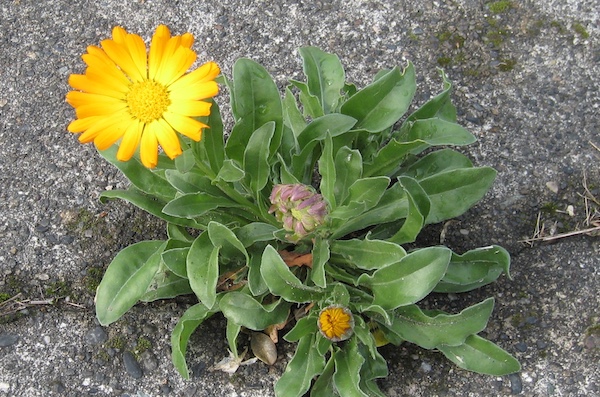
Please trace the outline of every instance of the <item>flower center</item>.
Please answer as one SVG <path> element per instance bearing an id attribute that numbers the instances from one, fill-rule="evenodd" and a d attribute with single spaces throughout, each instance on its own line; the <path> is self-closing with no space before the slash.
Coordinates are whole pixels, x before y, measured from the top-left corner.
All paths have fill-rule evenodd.
<path id="1" fill-rule="evenodd" d="M 169 94 L 165 86 L 154 81 L 148 80 L 136 83 L 130 85 L 130 90 L 126 95 L 126 101 L 130 112 L 133 117 L 145 123 L 148 123 L 161 118 L 171 102 L 169 98 Z"/>

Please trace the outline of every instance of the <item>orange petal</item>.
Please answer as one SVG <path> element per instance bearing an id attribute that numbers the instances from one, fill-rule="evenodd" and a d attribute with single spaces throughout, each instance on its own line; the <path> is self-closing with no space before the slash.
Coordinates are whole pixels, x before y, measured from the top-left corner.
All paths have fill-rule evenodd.
<path id="1" fill-rule="evenodd" d="M 116 101 L 115 102 L 103 103 L 90 103 L 79 106 L 75 109 L 78 118 L 84 118 L 92 116 L 103 116 L 101 115 L 110 116 L 116 113 L 121 113 L 128 107 L 124 102 Z"/>
<path id="2" fill-rule="evenodd" d="M 207 82 L 215 79 L 219 75 L 220 71 L 218 65 L 214 62 L 209 62 L 204 64 L 197 69 L 182 77 L 169 86 L 170 89 L 175 91 L 176 90 L 184 89 L 194 84 L 198 83 Z"/>
<path id="3" fill-rule="evenodd" d="M 191 48 L 192 45 L 194 41 L 194 37 L 191 33 L 187 32 L 181 36 L 181 45 L 187 48 Z"/>
<path id="4" fill-rule="evenodd" d="M 112 127 L 118 123 L 121 122 L 124 115 L 120 114 L 116 114 L 109 117 L 104 117 L 98 118 L 96 122 L 87 129 L 83 134 L 79 136 L 79 141 L 82 143 L 88 143 L 94 140 L 98 135 L 102 133 L 107 129 Z"/>
<path id="5" fill-rule="evenodd" d="M 182 153 L 182 151 L 179 139 L 176 133 L 166 121 L 162 119 L 160 119 L 150 124 L 154 129 L 154 131 L 160 145 L 169 158 L 173 159 L 178 156 Z"/>
<path id="6" fill-rule="evenodd" d="M 181 88 L 173 89 L 174 84 L 169 87 L 171 100 L 198 100 L 210 98 L 215 96 L 218 94 L 219 90 L 218 84 L 214 81 L 207 81 L 194 84 Z"/>
<path id="7" fill-rule="evenodd" d="M 192 118 L 169 112 L 166 112 L 163 116 L 166 121 L 170 124 L 173 129 L 195 141 L 200 141 L 202 134 L 202 128 L 207 128 L 207 125 L 200 122 Z"/>
<path id="8" fill-rule="evenodd" d="M 90 104 L 95 104 L 99 103 L 104 104 L 109 104 L 120 103 L 119 99 L 109 96 L 104 95 L 96 94 L 85 93 L 80 91 L 71 91 L 67 93 L 66 98 L 67 103 L 74 107 L 77 107 Z"/>
<path id="9" fill-rule="evenodd" d="M 70 86 L 77 90 L 95 94 L 99 94 L 119 98 L 123 97 L 123 91 L 112 89 L 105 84 L 92 79 L 89 76 L 76 74 L 71 74 L 69 77 L 68 82 Z"/>
<path id="10" fill-rule="evenodd" d="M 67 130 L 73 133 L 79 133 L 84 131 L 90 128 L 100 120 L 104 118 L 103 116 L 94 116 L 90 117 L 84 118 L 74 120 L 68 125 Z"/>
<path id="11" fill-rule="evenodd" d="M 123 137 L 128 127 L 128 121 L 118 120 L 116 123 L 105 129 L 94 138 L 94 143 L 98 150 L 105 150 L 112 146 L 116 142 Z"/>
<path id="12" fill-rule="evenodd" d="M 124 135 L 119 147 L 117 154 L 117 159 L 121 161 L 128 161 L 134 154 L 140 142 L 144 126 L 145 125 L 137 120 L 133 120 L 129 125 Z"/>
<path id="13" fill-rule="evenodd" d="M 133 34 L 127 34 L 125 44 L 132 59 L 138 70 L 145 80 L 147 77 L 147 56 L 146 47 L 144 42 L 140 36 Z"/>
<path id="14" fill-rule="evenodd" d="M 139 70 L 131 55 L 128 50 L 128 47 L 124 44 L 119 43 L 113 40 L 108 39 L 101 42 L 102 47 L 106 53 L 127 75 L 132 81 L 137 82 L 145 80 L 146 73 Z"/>
<path id="15" fill-rule="evenodd" d="M 153 130 L 150 129 L 148 124 L 146 124 L 143 132 L 141 137 L 140 148 L 140 155 L 142 164 L 148 168 L 152 168 L 156 167 L 158 160 L 158 142 Z"/>
<path id="16" fill-rule="evenodd" d="M 194 117 L 203 116 L 208 116 L 210 113 L 210 109 L 212 104 L 208 102 L 189 100 L 173 100 L 173 99 L 167 110 L 171 112 L 180 114 L 186 116 Z"/>
<path id="17" fill-rule="evenodd" d="M 151 42 L 149 54 L 149 79 L 155 79 L 159 69 L 162 59 L 165 48 L 170 38 L 170 32 L 168 28 L 164 25 L 159 25 L 156 30 Z"/>

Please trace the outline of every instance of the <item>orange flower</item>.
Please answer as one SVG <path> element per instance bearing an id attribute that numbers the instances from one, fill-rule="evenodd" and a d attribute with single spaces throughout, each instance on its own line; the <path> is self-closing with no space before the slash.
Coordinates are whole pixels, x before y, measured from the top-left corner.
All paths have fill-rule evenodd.
<path id="1" fill-rule="evenodd" d="M 158 144 L 171 160 L 183 152 L 176 131 L 198 142 L 206 125 L 196 120 L 195 116 L 209 116 L 211 103 L 202 100 L 215 96 L 218 92 L 218 86 L 214 80 L 221 70 L 214 62 L 208 62 L 190 73 L 185 74 L 198 57 L 191 48 L 194 38 L 190 33 L 172 37 L 168 28 L 161 24 L 154 33 L 148 53 L 141 36 L 127 33 L 122 27 L 114 27 L 111 39 L 102 40 L 101 47 L 89 46 L 82 58 L 88 67 L 83 75 L 74 74 L 69 77 L 69 84 L 76 90 L 68 93 L 65 99 L 75 108 L 77 119 L 69 123 L 68 130 L 74 133 L 82 133 L 79 138 L 80 143 L 93 142 L 99 150 L 105 150 L 121 139 L 117 155 L 119 161 L 128 161 L 140 145 L 141 162 L 148 168 L 155 168 L 158 160 Z"/>
<path id="2" fill-rule="evenodd" d="M 349 309 L 338 305 L 331 305 L 321 311 L 318 320 L 318 326 L 322 335 L 335 342 L 346 340 L 353 334 L 354 322 L 353 316 Z"/>

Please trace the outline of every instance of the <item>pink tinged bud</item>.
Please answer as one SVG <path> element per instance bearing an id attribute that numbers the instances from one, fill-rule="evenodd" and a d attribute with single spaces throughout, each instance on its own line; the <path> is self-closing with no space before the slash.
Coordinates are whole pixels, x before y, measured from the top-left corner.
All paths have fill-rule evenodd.
<path id="1" fill-rule="evenodd" d="M 273 190 L 270 196 L 271 205 L 269 212 L 274 214 L 277 220 L 282 223 L 285 230 L 292 233 L 287 235 L 288 240 L 295 242 L 299 241 L 323 223 L 327 214 L 327 206 L 322 196 L 314 191 L 310 186 L 299 184 L 283 185 L 285 184 L 279 184 L 274 186 Z"/>

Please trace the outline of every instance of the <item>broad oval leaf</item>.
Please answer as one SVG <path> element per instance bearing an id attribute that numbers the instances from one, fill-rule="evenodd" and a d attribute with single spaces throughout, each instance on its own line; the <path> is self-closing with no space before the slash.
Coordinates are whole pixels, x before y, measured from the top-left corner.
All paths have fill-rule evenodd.
<path id="1" fill-rule="evenodd" d="M 292 273 L 277 251 L 269 244 L 265 249 L 262 256 L 261 271 L 262 276 L 272 294 L 279 296 L 290 302 L 302 303 L 316 301 L 323 297 L 324 293 L 321 288 L 306 286 Z"/>
<path id="2" fill-rule="evenodd" d="M 424 156 L 409 166 L 399 171 L 398 175 L 411 177 L 417 180 L 421 180 L 439 173 L 461 168 L 472 168 L 473 165 L 470 159 L 464 155 L 451 149 L 446 148 L 444 149 L 436 150 Z"/>
<path id="3" fill-rule="evenodd" d="M 276 126 L 275 122 L 267 122 L 252 133 L 244 150 L 243 161 L 243 167 L 246 177 L 249 178 L 249 184 L 252 191 L 257 193 L 265 187 L 269 179 L 270 165 L 268 160 L 270 156 L 269 147 L 274 135 Z"/>
<path id="4" fill-rule="evenodd" d="M 399 308 L 394 312 L 392 325 L 380 325 L 404 340 L 416 344 L 425 349 L 432 349 L 442 345 L 457 346 L 463 344 L 470 335 L 479 333 L 485 328 L 494 306 L 493 297 L 465 309 L 458 314 L 453 315 L 442 313 L 431 314 L 424 312 L 416 305 L 411 305 Z"/>
<path id="5" fill-rule="evenodd" d="M 310 388 L 313 378 L 322 373 L 325 366 L 325 357 L 319 354 L 314 346 L 317 333 L 312 333 L 301 338 L 298 344 L 294 355 L 288 363 L 284 372 L 275 385 L 275 395 L 279 397 L 296 396 L 303 396 Z"/>
<path id="6" fill-rule="evenodd" d="M 427 195 L 416 180 L 409 177 L 403 176 L 398 179 L 398 183 L 404 188 L 408 201 L 408 212 L 406 218 L 399 231 L 387 240 L 400 244 L 414 242 L 424 225 L 425 220 L 429 213 L 431 204 Z"/>
<path id="7" fill-rule="evenodd" d="M 173 273 L 168 271 L 159 271 L 155 276 L 152 282 L 145 293 L 139 300 L 143 302 L 149 302 L 162 299 L 168 299 L 183 295 L 192 294 L 193 292 L 189 284 L 189 279 L 180 277 Z"/>
<path id="8" fill-rule="evenodd" d="M 130 245 L 120 251 L 110 263 L 97 289 L 95 299 L 96 315 L 101 325 L 108 325 L 116 321 L 136 303 L 145 293 L 152 281 L 160 265 L 161 254 L 166 244 L 164 241 L 144 241 Z"/>
<path id="9" fill-rule="evenodd" d="M 358 353 L 357 338 L 352 338 L 343 348 L 336 352 L 334 357 L 335 363 L 335 371 L 333 375 L 333 382 L 340 396 L 357 397 L 369 397 L 360 387 L 360 370 L 366 359 Z"/>
<path id="10" fill-rule="evenodd" d="M 257 242 L 269 241 L 274 239 L 274 232 L 280 229 L 270 224 L 258 222 L 253 222 L 236 229 L 235 232 L 237 237 L 246 248 Z"/>
<path id="11" fill-rule="evenodd" d="M 380 132 L 391 126 L 399 120 L 409 107 L 416 90 L 415 74 L 413 66 L 410 62 L 402 74 L 397 66 L 383 76 L 359 91 L 345 102 L 340 109 L 342 113 L 358 119 L 355 129 L 360 129 L 372 132 Z"/>
<path id="12" fill-rule="evenodd" d="M 270 304 L 262 304 L 246 293 L 237 291 L 233 291 L 223 295 L 219 303 L 219 307 L 223 314 L 228 320 L 245 327 L 257 331 L 263 330 L 270 325 L 282 323 L 286 320 L 289 312 L 290 304 L 280 299 Z"/>
<path id="13" fill-rule="evenodd" d="M 367 286 L 373 291 L 374 299 L 373 303 L 389 310 L 417 302 L 429 294 L 441 279 L 445 273 L 451 258 L 452 251 L 445 247 L 429 247 L 412 252 L 395 263 L 375 271 L 372 275 L 364 274 L 359 277 L 358 284 Z"/>
<path id="14" fill-rule="evenodd" d="M 434 175 L 419 182 L 421 186 L 429 197 L 431 204 L 430 211 L 426 221 L 427 224 L 436 223 L 462 215 L 465 212 L 481 199 L 493 184 L 497 172 L 493 168 L 487 167 L 476 167 L 474 168 L 465 168 L 452 170 Z"/>
<path id="15" fill-rule="evenodd" d="M 494 281 L 504 272 L 510 277 L 510 254 L 502 247 L 494 245 L 492 246 L 479 248 L 469 251 L 462 255 L 453 254 L 446 274 L 434 290 L 436 292 L 464 292 L 469 291 L 490 283 Z"/>
<path id="16" fill-rule="evenodd" d="M 337 203 L 342 203 L 347 196 L 351 185 L 362 176 L 362 157 L 360 151 L 351 149 L 346 146 L 344 146 L 338 150 L 334 160 L 336 173 L 336 177 L 334 185 L 334 195 Z"/>
<path id="17" fill-rule="evenodd" d="M 377 205 L 389 186 L 390 180 L 387 176 L 374 177 L 358 179 L 350 186 L 348 195 L 343 203 L 332 211 L 330 215 L 332 218 L 345 219 L 349 219 L 369 210 Z"/>
<path id="18" fill-rule="evenodd" d="M 217 312 L 208 308 L 201 303 L 199 303 L 187 309 L 173 330 L 171 337 L 172 360 L 175 367 L 183 378 L 189 379 L 189 371 L 185 360 L 185 356 L 189 339 L 193 333 L 202 322 Z"/>
<path id="19" fill-rule="evenodd" d="M 399 245 L 394 243 L 380 240 L 371 240 L 367 239 L 363 240 L 355 239 L 350 240 L 336 240 L 331 243 L 331 252 L 341 256 L 357 267 L 367 270 L 373 270 L 385 267 L 400 260 L 406 255 L 406 251 Z"/>
<path id="20" fill-rule="evenodd" d="M 341 91 L 344 87 L 345 81 L 345 72 L 339 59 L 336 55 L 327 53 L 315 47 L 303 47 L 298 50 L 303 60 L 303 67 L 304 73 L 307 77 L 307 82 L 310 93 L 318 98 L 325 114 L 331 113 L 335 111 L 341 99 Z"/>
<path id="21" fill-rule="evenodd" d="M 208 232 L 202 232 L 191 245 L 187 258 L 187 276 L 190 282 L 190 286 L 201 302 L 208 308 L 213 308 L 217 298 L 216 289 L 219 272 L 218 256 L 220 247 L 216 247 L 211 243 Z"/>
<path id="22" fill-rule="evenodd" d="M 452 346 L 442 345 L 437 347 L 446 357 L 461 368 L 478 373 L 499 376 L 510 374 L 520 371 L 521 367 L 518 361 L 510 354 L 493 343 L 483 338 L 476 335 L 471 335 L 466 340 L 464 344 L 457 346 Z"/>
<path id="23" fill-rule="evenodd" d="M 242 207 L 241 205 L 223 197 L 217 197 L 201 192 L 197 193 L 191 193 L 182 195 L 166 204 L 162 210 L 167 215 L 175 217 L 192 219 L 199 218 L 208 212 L 217 208 L 223 208 Z"/>
<path id="24" fill-rule="evenodd" d="M 461 146 L 470 144 L 476 141 L 475 137 L 463 127 L 456 123 L 451 122 L 438 118 L 431 118 L 429 119 L 417 120 L 412 125 L 406 137 L 402 137 L 404 141 L 409 142 L 417 140 L 425 140 L 430 146 L 451 145 Z"/>

